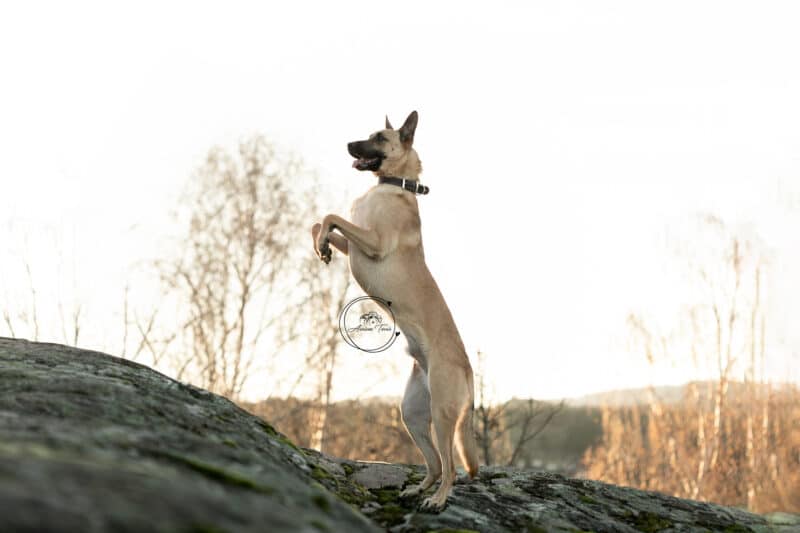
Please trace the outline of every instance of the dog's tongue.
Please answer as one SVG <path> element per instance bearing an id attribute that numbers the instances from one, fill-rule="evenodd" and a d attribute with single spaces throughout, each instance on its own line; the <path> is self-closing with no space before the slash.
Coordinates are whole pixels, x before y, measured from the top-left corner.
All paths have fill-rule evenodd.
<path id="1" fill-rule="evenodd" d="M 359 170 L 363 170 L 367 169 L 374 160 L 372 159 L 363 158 L 359 158 L 354 161 L 352 166 L 357 169 Z"/>

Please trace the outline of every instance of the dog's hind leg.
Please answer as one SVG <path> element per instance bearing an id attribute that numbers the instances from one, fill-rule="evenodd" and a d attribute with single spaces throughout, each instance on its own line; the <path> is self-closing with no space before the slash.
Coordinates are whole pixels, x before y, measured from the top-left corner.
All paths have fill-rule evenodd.
<path id="1" fill-rule="evenodd" d="M 419 363 L 415 360 L 411 375 L 407 383 L 401 407 L 402 418 L 408 432 L 423 455 L 427 469 L 426 476 L 420 484 L 406 489 L 400 493 L 401 498 L 414 496 L 430 487 L 441 475 L 441 464 L 439 456 L 431 436 L 431 421 L 430 396 L 426 376 Z"/>
<path id="2" fill-rule="evenodd" d="M 431 496 L 425 499 L 421 505 L 422 510 L 443 510 L 456 478 L 453 449 L 455 428 L 458 414 L 455 410 L 449 409 L 445 406 L 437 406 L 433 404 L 432 420 L 442 464 L 442 480 L 436 492 Z"/>
<path id="3" fill-rule="evenodd" d="M 432 422 L 441 459 L 442 469 L 442 477 L 440 485 L 434 494 L 424 500 L 421 506 L 423 510 L 440 510 L 444 508 L 456 478 L 454 455 L 454 439 L 458 420 L 465 407 L 465 401 L 467 397 L 467 380 L 461 378 L 461 367 L 454 368 L 449 364 L 445 366 L 430 366 L 428 375 L 431 394 L 431 406 Z"/>

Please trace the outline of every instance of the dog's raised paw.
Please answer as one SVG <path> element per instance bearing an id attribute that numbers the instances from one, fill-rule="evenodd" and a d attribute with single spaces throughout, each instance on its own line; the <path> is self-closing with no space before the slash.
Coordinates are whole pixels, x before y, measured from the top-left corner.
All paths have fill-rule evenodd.
<path id="1" fill-rule="evenodd" d="M 326 264 L 330 263 L 332 256 L 332 251 L 329 244 L 329 240 L 328 242 L 327 239 L 318 244 L 318 254 L 321 260 Z"/>

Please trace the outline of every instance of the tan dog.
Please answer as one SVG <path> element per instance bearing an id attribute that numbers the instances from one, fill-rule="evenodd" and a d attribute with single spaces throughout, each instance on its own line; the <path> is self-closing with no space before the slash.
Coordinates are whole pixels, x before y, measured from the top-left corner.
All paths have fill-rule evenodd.
<path id="1" fill-rule="evenodd" d="M 416 194 L 426 194 L 428 189 L 416 181 L 421 171 L 420 160 L 412 147 L 418 116 L 413 111 L 399 130 L 394 130 L 386 119 L 386 128 L 375 133 L 366 140 L 349 143 L 348 151 L 356 160 L 353 165 L 358 170 L 375 172 L 380 182 L 353 203 L 351 215 L 353 223 L 331 213 L 312 228 L 315 251 L 326 264 L 331 260 L 330 244 L 349 257 L 352 275 L 367 294 L 390 302 L 399 328 L 407 339 L 409 353 L 415 360 L 401 406 L 404 424 L 425 459 L 428 474 L 419 485 L 402 491 L 401 497 L 414 496 L 427 489 L 441 476 L 441 484 L 432 496 L 423 500 L 422 509 L 439 510 L 443 508 L 455 480 L 453 445 L 457 447 L 463 465 L 472 478 L 478 473 L 478 460 L 473 427 L 473 372 L 462 341 L 447 305 L 425 262 Z"/>

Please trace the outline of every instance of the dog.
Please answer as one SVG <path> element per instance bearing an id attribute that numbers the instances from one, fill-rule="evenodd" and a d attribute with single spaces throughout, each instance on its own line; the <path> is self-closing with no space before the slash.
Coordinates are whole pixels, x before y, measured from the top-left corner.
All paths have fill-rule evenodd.
<path id="1" fill-rule="evenodd" d="M 454 444 L 471 479 L 477 475 L 479 465 L 473 425 L 474 397 L 473 372 L 463 343 L 448 307 L 424 260 L 417 195 L 428 193 L 428 188 L 417 181 L 423 168 L 413 143 L 419 115 L 414 110 L 399 130 L 394 129 L 386 116 L 385 128 L 370 135 L 368 139 L 348 143 L 347 150 L 354 160 L 353 167 L 360 171 L 372 171 L 379 182 L 353 203 L 350 221 L 331 213 L 311 228 L 315 252 L 328 265 L 332 256 L 331 246 L 348 256 L 352 275 L 367 295 L 390 303 L 398 327 L 407 340 L 408 352 L 414 360 L 401 405 L 402 418 L 406 429 L 424 457 L 427 473 L 422 482 L 401 492 L 403 498 L 417 496 L 442 478 L 437 490 L 420 504 L 423 510 L 438 511 L 444 508 L 456 478 L 453 451 Z"/>

